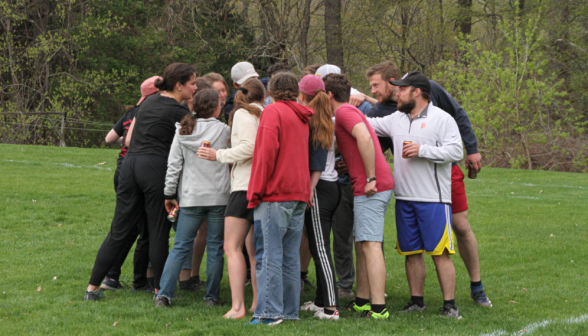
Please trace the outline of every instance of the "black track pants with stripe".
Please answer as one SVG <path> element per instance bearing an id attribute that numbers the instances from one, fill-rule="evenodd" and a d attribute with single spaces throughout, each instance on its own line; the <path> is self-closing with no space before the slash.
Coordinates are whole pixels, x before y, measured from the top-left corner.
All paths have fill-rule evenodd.
<path id="1" fill-rule="evenodd" d="M 315 190 L 315 194 L 313 199 L 314 205 L 310 210 L 306 212 L 305 223 L 308 236 L 311 254 L 315 262 L 316 276 L 318 282 L 316 291 L 315 304 L 320 307 L 325 307 L 338 306 L 338 296 L 335 275 L 330 246 L 330 239 L 333 215 L 340 201 L 340 186 L 338 182 L 332 182 L 319 180 Z"/>

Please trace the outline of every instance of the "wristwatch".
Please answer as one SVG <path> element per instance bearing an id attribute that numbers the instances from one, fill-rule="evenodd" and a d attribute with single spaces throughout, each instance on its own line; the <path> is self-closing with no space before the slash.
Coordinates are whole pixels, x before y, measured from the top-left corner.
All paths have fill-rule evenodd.
<path id="1" fill-rule="evenodd" d="M 373 177 L 368 177 L 367 179 L 367 183 L 369 183 L 373 181 L 376 181 L 376 177 L 375 176 Z"/>

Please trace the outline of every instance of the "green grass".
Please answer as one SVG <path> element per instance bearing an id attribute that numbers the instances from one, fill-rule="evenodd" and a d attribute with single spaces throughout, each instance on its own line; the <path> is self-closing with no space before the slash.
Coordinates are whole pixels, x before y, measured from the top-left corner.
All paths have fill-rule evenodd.
<path id="1" fill-rule="evenodd" d="M 357 320 L 354 314 L 343 312 L 340 322 L 315 321 L 310 313 L 301 313 L 301 321 L 270 327 L 245 325 L 245 321 L 228 321 L 220 318 L 230 307 L 208 308 L 202 301 L 202 293 L 182 294 L 171 309 L 156 309 L 149 294 L 133 294 L 129 291 L 111 292 L 100 302 L 83 302 L 83 295 L 97 251 L 108 231 L 116 200 L 112 181 L 117 154 L 117 150 L 0 145 L 0 215 L 0 334 L 118 335 L 137 334 L 196 335 L 282 334 L 369 335 L 375 334 L 422 335 L 478 335 L 502 330 L 510 335 L 525 328 L 533 335 L 588 335 L 588 301 L 584 287 L 588 281 L 588 175 L 484 168 L 477 180 L 466 180 L 470 210 L 470 221 L 478 239 L 483 281 L 495 308 L 487 309 L 477 307 L 469 297 L 469 281 L 465 267 L 458 255 L 453 257 L 457 273 L 456 303 L 465 318 L 459 321 L 442 319 L 437 315 L 442 298 L 431 260 L 427 256 L 426 302 L 429 310 L 421 314 L 403 315 L 394 312 L 388 321 Z M 386 221 L 387 304 L 390 311 L 395 312 L 402 308 L 409 298 L 403 259 L 394 251 L 395 233 L 393 206 L 390 207 Z M 221 289 L 221 300 L 230 304 L 230 290 L 226 272 Z M 124 264 L 122 279 L 130 283 L 132 278 L 132 261 Z M 312 300 L 313 294 L 308 291 L 302 295 L 301 302 Z M 583 320 L 568 324 L 567 319 L 582 316 Z M 544 326 L 532 325 L 545 320 L 550 322 Z M 312 269 L 311 280 L 315 282 Z"/>

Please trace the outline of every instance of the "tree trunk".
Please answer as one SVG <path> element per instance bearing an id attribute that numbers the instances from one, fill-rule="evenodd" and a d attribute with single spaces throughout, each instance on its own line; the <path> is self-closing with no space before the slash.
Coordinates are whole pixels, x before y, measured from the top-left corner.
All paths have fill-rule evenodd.
<path id="1" fill-rule="evenodd" d="M 325 0 L 325 35 L 327 51 L 327 63 L 339 66 L 344 73 L 344 59 L 342 39 L 341 10 L 341 0 Z"/>
<path id="2" fill-rule="evenodd" d="M 304 66 L 308 66 L 308 34 L 310 26 L 310 19 L 311 21 L 310 10 L 312 0 L 306 0 L 304 6 L 302 25 L 300 36 L 300 41 L 301 59 Z"/>
<path id="3" fill-rule="evenodd" d="M 459 9 L 459 13 L 457 23 L 459 25 L 461 33 L 464 35 L 470 35 L 472 27 L 472 0 L 458 0 Z"/>

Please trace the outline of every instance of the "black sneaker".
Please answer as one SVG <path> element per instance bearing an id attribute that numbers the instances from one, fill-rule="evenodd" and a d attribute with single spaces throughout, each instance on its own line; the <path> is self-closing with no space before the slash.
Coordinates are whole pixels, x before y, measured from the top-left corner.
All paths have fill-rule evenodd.
<path id="1" fill-rule="evenodd" d="M 163 296 L 158 296 L 155 300 L 155 307 L 171 307 L 171 303 L 169 299 Z"/>
<path id="2" fill-rule="evenodd" d="M 96 292 L 86 290 L 85 293 L 84 300 L 87 301 L 96 301 L 103 297 L 105 297 L 102 290 L 100 289 Z"/>
<path id="3" fill-rule="evenodd" d="M 198 290 L 206 290 L 206 288 L 207 282 L 205 281 L 200 280 L 199 276 L 194 276 L 190 278 L 190 280 L 194 285 L 197 291 Z"/>
<path id="4" fill-rule="evenodd" d="M 419 311 L 423 311 L 426 309 L 426 305 L 422 306 L 422 307 L 411 301 L 413 300 L 410 300 L 406 306 L 400 312 L 404 313 L 411 312 Z"/>
<path id="5" fill-rule="evenodd" d="M 453 305 L 447 304 L 447 305 L 442 306 L 440 315 L 443 317 L 459 319 L 463 319 L 458 309 Z"/>
<path id="6" fill-rule="evenodd" d="M 197 284 L 191 280 L 193 279 L 191 277 L 190 279 L 183 281 L 180 280 L 179 283 L 179 287 L 178 289 L 182 291 L 193 292 L 197 291 L 199 289 Z"/>
<path id="7" fill-rule="evenodd" d="M 140 287 L 136 288 L 135 286 L 132 286 L 131 291 L 132 293 L 139 292 L 154 293 L 154 289 L 153 287 L 149 285 L 147 285 Z"/>
<path id="8" fill-rule="evenodd" d="M 121 284 L 125 282 L 122 282 L 118 280 L 106 277 L 100 287 L 101 289 L 106 290 L 113 290 L 113 291 L 121 289 L 125 289 L 127 288 Z"/>

